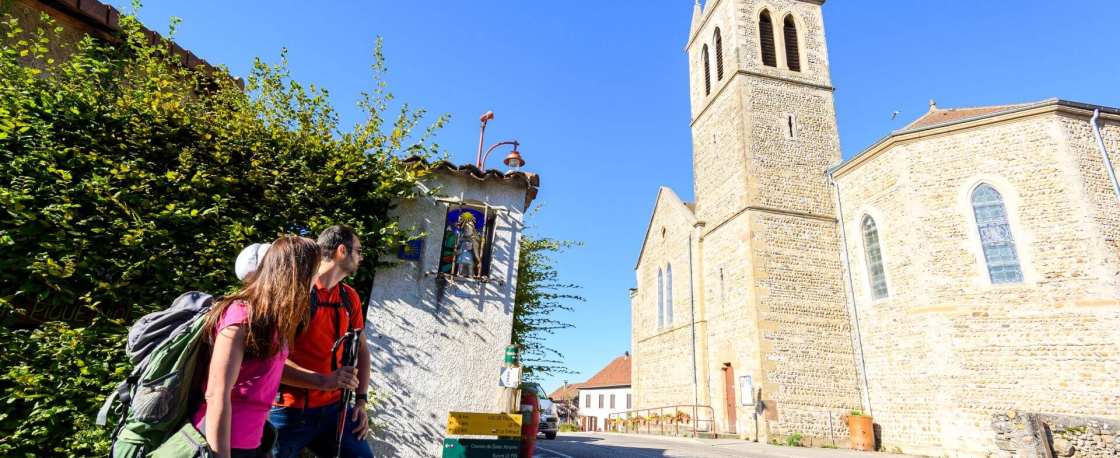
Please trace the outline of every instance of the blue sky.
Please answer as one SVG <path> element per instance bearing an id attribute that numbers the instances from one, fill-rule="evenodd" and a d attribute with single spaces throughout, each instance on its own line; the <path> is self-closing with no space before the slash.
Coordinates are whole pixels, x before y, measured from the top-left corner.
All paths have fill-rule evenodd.
<path id="1" fill-rule="evenodd" d="M 327 88 L 346 125 L 357 121 L 356 94 L 373 88 L 369 69 L 377 35 L 384 38 L 389 91 L 413 106 L 453 116 L 436 140 L 460 163 L 474 162 L 478 139 L 478 116 L 490 109 L 497 115 L 487 129 L 487 143 L 518 139 L 528 170 L 542 175 L 539 202 L 548 203 L 533 222 L 543 234 L 588 244 L 558 257 L 562 280 L 582 285 L 587 302 L 571 304 L 576 311 L 557 316 L 577 326 L 548 338 L 576 374 L 549 377 L 542 382 L 550 391 L 564 381 L 584 381 L 631 346 L 628 288 L 635 286 L 634 265 L 659 185 L 671 187 L 685 200 L 693 198 L 687 67 L 684 49 L 692 11 L 692 0 L 558 1 L 551 2 L 347 1 L 326 9 L 313 2 L 281 0 L 267 2 L 196 0 L 189 2 L 147 2 L 139 18 L 164 33 L 171 15 L 185 19 L 175 40 L 208 61 L 227 64 L 234 75 L 247 75 L 255 56 L 274 62 L 286 46 L 294 78 Z M 824 10 L 842 149 L 846 159 L 925 112 L 932 98 L 943 108 L 1027 102 L 1053 97 L 1116 107 L 1120 105 L 1120 59 L 1109 35 L 1120 18 L 1120 1 L 1096 0 L 1077 1 L 1078 9 L 1056 8 L 1048 1 L 966 1 L 830 0 Z M 503 149 L 488 164 L 500 168 Z M 895 109 L 902 112 L 894 122 L 889 119 Z M 127 1 L 111 1 L 123 10 Z"/>

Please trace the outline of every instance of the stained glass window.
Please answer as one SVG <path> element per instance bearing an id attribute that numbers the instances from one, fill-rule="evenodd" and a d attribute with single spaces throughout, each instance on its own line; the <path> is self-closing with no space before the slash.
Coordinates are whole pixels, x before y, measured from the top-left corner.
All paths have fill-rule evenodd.
<path id="1" fill-rule="evenodd" d="M 657 308 L 658 318 L 657 327 L 660 328 L 664 326 L 664 295 L 663 297 L 664 289 L 663 274 L 661 269 L 659 267 L 657 281 Z"/>
<path id="2" fill-rule="evenodd" d="M 882 260 L 879 236 L 877 232 L 877 227 L 873 219 L 869 215 L 863 219 L 862 230 L 865 244 L 868 273 L 873 299 L 880 299 L 888 296 L 888 291 L 884 264 Z"/>
<path id="3" fill-rule="evenodd" d="M 667 281 L 666 288 L 666 298 L 667 296 L 665 316 L 666 314 L 666 325 L 673 325 L 673 279 L 671 265 L 670 263 L 666 268 L 666 277 Z"/>
<path id="4" fill-rule="evenodd" d="M 442 244 L 439 269 L 440 273 L 468 277 L 484 277 L 489 276 L 493 226 L 495 218 L 486 216 L 483 209 L 477 209 L 463 206 L 451 205 L 448 210 Z"/>
<path id="5" fill-rule="evenodd" d="M 992 284 L 1023 283 L 1023 276 L 1005 206 L 1001 194 L 989 185 L 982 185 L 973 192 L 971 199 L 986 262 Z"/>

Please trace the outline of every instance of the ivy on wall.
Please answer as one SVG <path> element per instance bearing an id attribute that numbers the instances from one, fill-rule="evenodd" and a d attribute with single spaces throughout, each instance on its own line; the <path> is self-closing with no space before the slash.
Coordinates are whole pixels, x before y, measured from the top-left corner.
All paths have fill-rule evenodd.
<path id="1" fill-rule="evenodd" d="M 167 306 L 175 296 L 192 289 L 220 294 L 237 286 L 232 266 L 238 251 L 249 243 L 269 241 L 283 234 L 313 235 L 326 226 L 343 223 L 356 229 L 371 252 L 383 253 L 396 248 L 407 231 L 388 216 L 395 200 L 415 197 L 423 170 L 400 164 L 399 156 L 435 154 L 439 147 L 430 139 L 447 119 L 442 115 L 427 127 L 420 127 L 425 113 L 405 106 L 386 117 L 391 97 L 380 77 L 384 71 L 380 41 L 374 53 L 374 88 L 357 101 L 365 116 L 354 128 L 342 128 L 325 89 L 292 80 L 283 53 L 278 65 L 255 61 L 245 92 L 233 85 L 223 69 L 209 74 L 188 69 L 168 57 L 169 41 L 149 45 L 134 16 L 121 17 L 122 34 L 114 41 L 87 39 L 65 45 L 70 57 L 55 61 L 48 52 L 63 31 L 44 15 L 38 24 L 23 24 L 8 15 L 0 27 L 0 271 L 0 456 L 90 456 L 107 454 L 108 432 L 91 424 L 98 406 L 130 369 L 123 352 L 126 327 L 141 315 Z M 374 256 L 352 280 L 360 291 L 371 283 Z"/>

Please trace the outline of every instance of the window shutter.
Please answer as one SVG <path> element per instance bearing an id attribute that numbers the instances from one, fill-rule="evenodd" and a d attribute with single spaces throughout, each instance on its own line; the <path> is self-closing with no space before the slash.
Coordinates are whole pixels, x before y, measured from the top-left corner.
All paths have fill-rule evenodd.
<path id="1" fill-rule="evenodd" d="M 784 29 L 786 59 L 788 67 L 791 71 L 800 72 L 799 47 L 796 26 L 792 17 L 786 17 Z"/>
<path id="2" fill-rule="evenodd" d="M 715 30 L 715 42 L 714 40 L 716 59 L 717 81 L 721 81 L 723 76 L 722 42 L 721 35 L 719 28 L 717 27 Z"/>
<path id="3" fill-rule="evenodd" d="M 761 53 L 763 64 L 770 67 L 777 67 L 775 44 L 775 38 L 773 34 L 773 27 L 769 13 L 764 11 L 760 17 L 759 24 L 759 37 L 761 48 Z"/>
<path id="4" fill-rule="evenodd" d="M 709 95 L 711 87 L 710 82 L 709 54 L 707 45 L 704 45 L 702 50 L 703 56 L 702 55 L 704 70 L 704 77 L 705 95 Z"/>

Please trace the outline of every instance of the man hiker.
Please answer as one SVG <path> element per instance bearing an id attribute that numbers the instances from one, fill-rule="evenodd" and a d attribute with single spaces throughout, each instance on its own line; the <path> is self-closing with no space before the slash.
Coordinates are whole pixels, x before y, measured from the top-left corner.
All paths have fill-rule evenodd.
<path id="1" fill-rule="evenodd" d="M 278 431 L 279 439 L 273 453 L 276 458 L 296 457 L 303 448 L 307 447 L 321 457 L 334 457 L 337 446 L 341 457 L 372 458 L 373 453 L 366 439 L 368 432 L 368 422 L 366 409 L 370 370 L 370 353 L 363 337 L 358 343 L 357 366 L 339 366 L 342 348 L 332 352 L 334 344 L 350 330 L 364 328 L 363 308 L 357 293 L 351 286 L 340 283 L 342 279 L 355 273 L 362 259 L 361 244 L 354 230 L 343 226 L 332 226 L 322 231 L 318 239 L 323 258 L 319 268 L 320 277 L 311 294 L 312 307 L 311 320 L 295 337 L 283 370 L 281 385 L 269 418 Z M 341 442 L 337 444 L 342 389 L 355 391 L 355 406 L 349 410 L 341 436 Z"/>

